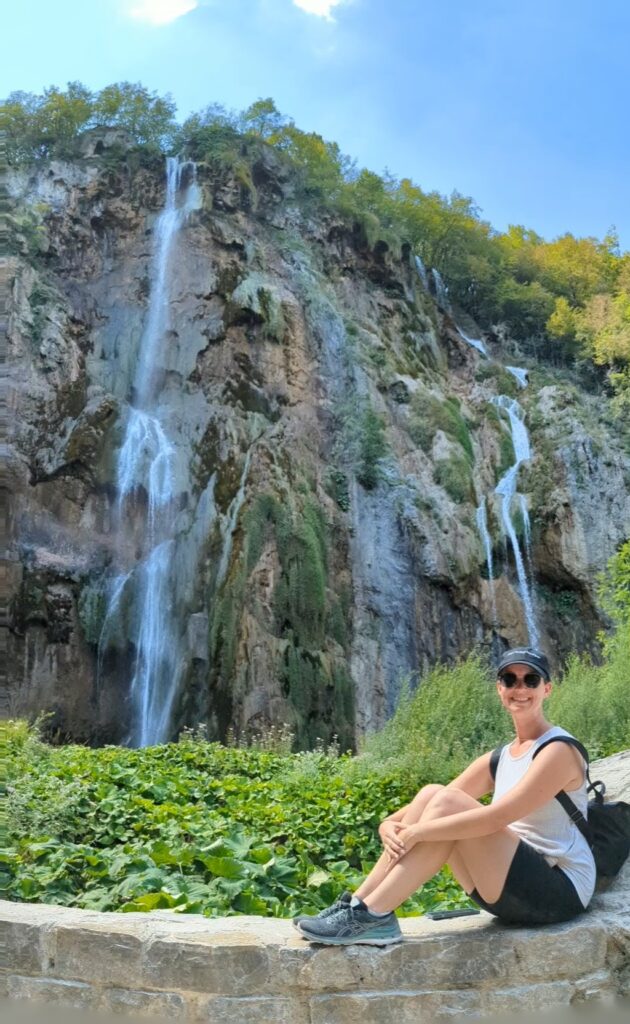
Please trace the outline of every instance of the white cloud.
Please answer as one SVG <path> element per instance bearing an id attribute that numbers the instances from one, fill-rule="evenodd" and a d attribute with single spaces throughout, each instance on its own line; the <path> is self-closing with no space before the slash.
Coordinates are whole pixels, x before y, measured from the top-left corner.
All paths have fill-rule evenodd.
<path id="1" fill-rule="evenodd" d="M 154 25 L 163 25 L 175 20 L 198 7 L 198 0 L 138 0 L 129 10 L 129 14 L 138 20 L 144 21 Z"/>
<path id="2" fill-rule="evenodd" d="M 344 0 L 293 0 L 294 4 L 306 12 L 312 14 L 332 20 L 331 11 L 334 7 L 338 6 Z"/>

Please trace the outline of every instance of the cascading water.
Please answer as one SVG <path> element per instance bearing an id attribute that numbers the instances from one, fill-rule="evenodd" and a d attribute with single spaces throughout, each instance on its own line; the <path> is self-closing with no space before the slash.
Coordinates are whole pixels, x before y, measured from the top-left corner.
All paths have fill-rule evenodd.
<path id="1" fill-rule="evenodd" d="M 526 369 L 513 366 L 506 366 L 506 369 L 515 377 L 518 382 L 520 387 L 523 388 L 527 387 L 528 383 L 528 370 Z"/>
<path id="2" fill-rule="evenodd" d="M 458 333 L 467 344 L 474 348 L 487 358 L 488 356 L 487 350 L 484 342 L 480 339 L 476 339 L 471 337 L 467 334 L 459 327 L 457 327 Z"/>
<path id="3" fill-rule="evenodd" d="M 429 287 L 428 277 L 425 265 L 421 257 L 416 253 L 414 260 L 418 276 L 425 290 L 428 291 Z"/>
<path id="4" fill-rule="evenodd" d="M 436 300 L 439 306 L 445 311 L 450 312 L 451 308 L 447 287 L 441 275 L 437 269 L 432 268 L 431 272 L 434 284 Z"/>
<path id="5" fill-rule="evenodd" d="M 531 457 L 531 453 L 528 434 L 523 419 L 523 411 L 515 400 L 502 395 L 492 399 L 493 404 L 507 412 L 509 419 L 516 460 L 500 480 L 494 492 L 502 498 L 502 520 L 514 554 L 520 593 L 525 613 L 529 642 L 535 646 L 539 643 L 539 634 L 534 611 L 533 602 L 523 558 L 511 515 L 511 505 L 516 492 L 516 482 L 520 465 Z M 528 517 L 525 531 L 527 536 L 529 526 Z M 519 494 L 521 511 L 524 502 Z"/>
<path id="6" fill-rule="evenodd" d="M 438 270 L 432 268 L 431 273 L 433 278 L 434 284 L 435 295 L 437 303 L 446 313 L 452 314 L 452 306 L 448 294 L 448 289 Z M 458 333 L 465 342 L 487 358 L 488 354 L 484 342 L 480 339 L 470 337 L 458 324 L 455 324 Z M 416 267 L 420 258 L 416 256 Z M 425 270 L 423 264 L 421 269 Z"/>
<path id="7" fill-rule="evenodd" d="M 491 586 L 491 593 L 493 624 L 497 624 L 497 615 L 496 600 L 494 590 L 494 574 L 492 544 L 488 528 L 487 521 L 486 499 L 484 497 L 476 512 L 476 521 L 483 540 L 489 579 Z"/>
<path id="8" fill-rule="evenodd" d="M 521 597 L 523 604 L 530 643 L 536 644 L 539 636 L 525 564 L 511 515 L 512 500 L 516 494 L 516 482 L 520 464 L 530 458 L 529 438 L 524 424 L 522 411 L 516 401 L 505 396 L 493 397 L 493 403 L 508 413 L 516 459 L 515 464 L 503 475 L 494 492 L 501 497 L 503 523 L 513 549 Z M 490 582 L 494 581 L 492 546 L 487 524 L 485 497 L 477 509 L 476 521 L 483 541 Z M 432 274 L 437 304 L 446 312 L 453 315 L 447 288 L 439 272 L 433 267 Z M 523 495 L 518 495 L 524 535 L 527 564 L 531 572 L 531 539 L 529 519 L 526 503 Z M 471 337 L 456 323 L 457 332 L 462 339 L 486 358 L 490 358 L 485 345 L 481 339 Z M 523 388 L 527 386 L 527 370 L 509 365 L 508 370 Z M 493 621 L 498 622 L 494 591 L 492 585 L 492 605 Z"/>
<path id="9" fill-rule="evenodd" d="M 165 205 L 155 224 L 150 281 L 149 304 L 138 353 L 124 435 L 117 466 L 118 502 L 116 512 L 117 539 L 122 550 L 130 548 L 131 528 L 143 499 L 146 495 L 146 511 L 140 546 L 140 561 L 129 572 L 118 575 L 110 585 L 108 605 L 99 643 L 99 669 L 102 664 L 102 651 L 111 638 L 124 606 L 131 609 L 126 627 L 136 655 L 130 687 L 132 718 L 128 741 L 132 746 L 144 746 L 167 739 L 179 679 L 181 659 L 175 622 L 173 572 L 177 452 L 156 412 L 160 369 L 164 364 L 164 340 L 169 327 L 169 266 L 175 238 L 190 213 L 201 204 L 194 163 L 168 157 Z"/>

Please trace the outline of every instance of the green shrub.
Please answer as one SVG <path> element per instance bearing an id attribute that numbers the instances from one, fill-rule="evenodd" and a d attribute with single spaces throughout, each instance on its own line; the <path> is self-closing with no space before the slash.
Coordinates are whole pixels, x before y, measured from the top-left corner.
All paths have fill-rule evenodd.
<path id="1" fill-rule="evenodd" d="M 596 665 L 586 656 L 579 657 L 575 654 L 569 659 L 561 682 L 555 686 L 549 701 L 549 712 L 557 722 L 572 733 L 586 745 L 591 757 L 606 756 L 617 751 L 630 748 L 630 702 L 628 698 L 628 665 L 630 661 L 630 630 L 622 630 L 603 665 Z"/>
<path id="2" fill-rule="evenodd" d="M 162 908 L 214 916 L 237 914 L 289 917 L 301 910 L 314 913 L 331 903 L 342 889 L 356 886 L 381 853 L 377 822 L 412 798 L 414 791 L 389 771 L 362 766 L 360 776 L 345 775 L 352 758 L 335 756 L 335 747 L 292 757 L 260 749 L 226 748 L 187 733 L 182 742 L 134 751 L 120 748 L 47 747 L 20 725 L 3 742 L 12 807 L 34 809 L 30 820 L 13 812 L 0 863 L 0 884 L 9 900 L 55 903 L 98 910 L 145 911 Z M 403 905 L 402 914 L 466 904 L 468 899 L 445 871 Z M 70 793 L 74 796 L 62 809 L 59 793 Z"/>
<path id="3" fill-rule="evenodd" d="M 494 688 L 494 675 L 486 659 L 479 654 L 474 653 L 453 666 L 437 665 L 418 684 L 415 690 L 410 689 L 410 679 L 406 682 L 396 712 L 381 732 L 368 739 L 365 752 L 369 763 L 386 766 L 412 783 L 421 777 L 445 784 L 458 774 L 477 756 L 495 746 L 511 733 L 511 721 L 499 701 Z"/>
<path id="4" fill-rule="evenodd" d="M 434 480 L 444 489 L 454 502 L 461 504 L 475 501 L 475 494 L 470 465 L 466 459 L 454 453 L 449 458 L 438 461 L 434 467 Z"/>
<path id="5" fill-rule="evenodd" d="M 520 387 L 515 377 L 501 364 L 490 361 L 485 361 L 480 363 L 475 373 L 475 379 L 480 382 L 491 381 L 495 384 L 497 394 L 501 394 L 510 397 L 516 397 L 520 391 Z"/>
<path id="6" fill-rule="evenodd" d="M 441 429 L 448 438 L 460 444 L 469 462 L 474 464 L 474 453 L 469 426 L 461 413 L 458 400 L 454 397 L 439 399 L 426 389 L 421 392 L 417 392 L 412 396 L 409 425 L 409 432 L 412 439 L 424 452 L 429 452 L 434 436 Z"/>
<path id="7" fill-rule="evenodd" d="M 362 418 L 358 462 L 356 469 L 357 480 L 368 490 L 374 489 L 380 478 L 380 461 L 388 454 L 388 447 L 385 436 L 385 428 L 383 419 L 370 408 L 366 408 Z"/>

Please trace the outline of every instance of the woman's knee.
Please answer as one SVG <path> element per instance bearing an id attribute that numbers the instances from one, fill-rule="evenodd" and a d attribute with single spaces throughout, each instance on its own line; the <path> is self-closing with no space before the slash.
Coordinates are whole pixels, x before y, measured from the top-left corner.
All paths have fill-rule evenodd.
<path id="1" fill-rule="evenodd" d="M 429 807 L 432 813 L 441 816 L 457 812 L 468 809 L 477 802 L 469 795 L 460 790 L 443 786 L 435 793 L 431 799 Z"/>
<path id="2" fill-rule="evenodd" d="M 406 823 L 415 823 L 424 812 L 428 806 L 444 787 L 438 784 L 428 784 L 421 789 L 411 801 L 402 820 Z"/>

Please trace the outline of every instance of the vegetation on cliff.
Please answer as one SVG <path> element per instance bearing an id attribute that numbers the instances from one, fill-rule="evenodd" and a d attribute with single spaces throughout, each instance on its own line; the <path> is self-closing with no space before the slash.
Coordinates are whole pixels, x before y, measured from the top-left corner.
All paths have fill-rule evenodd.
<path id="1" fill-rule="evenodd" d="M 335 143 L 299 129 L 291 119 L 281 114 L 271 99 L 261 99 L 239 114 L 214 104 L 177 124 L 175 105 L 169 96 L 162 98 L 139 85 L 118 82 L 94 94 L 75 81 L 65 91 L 52 87 L 39 96 L 17 92 L 9 95 L 4 113 L 9 161 L 18 164 L 44 158 L 77 156 L 82 132 L 94 127 L 124 128 L 133 144 L 151 154 L 182 149 L 220 174 L 230 170 L 250 194 L 256 191 L 254 168 L 263 149 L 274 152 L 300 204 L 355 222 L 367 239 L 409 244 L 428 266 L 438 269 L 448 284 L 450 298 L 486 327 L 502 322 L 522 345 L 536 355 L 559 365 L 579 364 L 586 379 L 604 370 L 620 417 L 627 411 L 630 392 L 630 254 L 621 252 L 613 229 L 601 240 L 566 234 L 549 242 L 521 224 L 499 233 L 483 218 L 473 200 L 455 192 L 449 197 L 426 191 L 407 178 L 398 179 L 359 168 Z"/>

